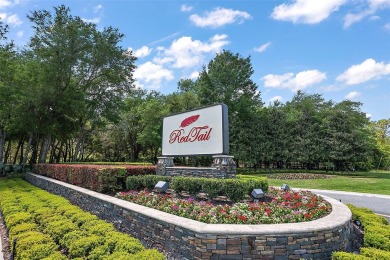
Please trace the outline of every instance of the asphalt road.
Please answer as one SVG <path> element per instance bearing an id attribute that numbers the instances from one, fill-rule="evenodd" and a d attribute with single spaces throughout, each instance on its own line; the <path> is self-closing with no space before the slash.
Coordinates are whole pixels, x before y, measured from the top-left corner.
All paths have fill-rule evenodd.
<path id="1" fill-rule="evenodd" d="M 345 204 L 350 204 L 354 205 L 358 207 L 363 207 L 368 208 L 372 210 L 377 214 L 381 215 L 385 217 L 390 221 L 390 196 L 388 195 L 369 194 L 365 193 L 347 192 L 340 191 L 320 190 L 311 189 L 314 193 L 330 197 L 340 201 Z"/>

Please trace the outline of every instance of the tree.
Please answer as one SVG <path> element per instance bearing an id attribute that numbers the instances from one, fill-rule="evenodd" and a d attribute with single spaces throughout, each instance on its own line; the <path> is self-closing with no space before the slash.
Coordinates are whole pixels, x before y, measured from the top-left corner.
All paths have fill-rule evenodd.
<path id="1" fill-rule="evenodd" d="M 0 139 L 0 163 L 4 162 L 4 151 L 5 143 L 7 136 L 7 128 L 11 118 L 11 111 L 9 107 L 12 103 L 13 91 L 12 84 L 14 60 L 15 56 L 14 45 L 12 41 L 8 42 L 7 34 L 8 32 L 8 26 L 6 25 L 0 20 L 0 68 L 1 66 L 0 75 Z"/>
<path id="2" fill-rule="evenodd" d="M 101 118 L 112 120 L 117 119 L 116 112 L 125 94 L 129 92 L 133 82 L 132 74 L 135 59 L 132 54 L 125 51 L 119 44 L 123 36 L 118 30 L 111 27 L 105 28 L 100 32 L 94 24 L 85 22 L 79 17 L 73 17 L 70 13 L 70 9 L 62 5 L 54 8 L 55 14 L 53 15 L 48 11 L 35 11 L 28 17 L 34 25 L 35 34 L 31 39 L 29 44 L 31 56 L 40 61 L 42 74 L 40 85 L 39 115 L 41 119 L 46 124 L 41 129 L 43 136 L 39 161 L 43 163 L 46 159 L 48 148 L 53 136 L 64 135 L 63 130 L 74 132 L 78 130 L 79 134 L 77 139 L 74 160 L 78 157 L 84 138 L 85 140 L 87 122 L 95 123 L 105 121 Z"/>
<path id="3" fill-rule="evenodd" d="M 186 82 L 189 89 L 193 89 L 198 96 L 202 105 L 209 105 L 217 103 L 223 103 L 227 105 L 229 113 L 230 141 L 231 153 L 240 159 L 245 159 L 250 153 L 250 146 L 241 145 L 245 143 L 251 143 L 244 134 L 251 131 L 251 119 L 258 108 L 262 106 L 259 93 L 257 90 L 257 86 L 252 80 L 253 70 L 250 57 L 245 58 L 224 49 L 222 52 L 217 54 L 216 57 L 205 66 L 193 86 L 187 80 Z M 181 85 L 184 86 L 183 82 Z"/>
<path id="4" fill-rule="evenodd" d="M 337 170 L 346 169 L 350 169 L 354 167 L 360 167 L 360 169 L 366 170 L 372 167 L 370 160 L 374 146 L 369 134 L 368 125 L 368 120 L 363 112 L 360 111 L 361 103 L 346 100 L 334 105 L 330 114 L 328 122 L 329 126 L 329 135 L 326 143 L 329 145 L 329 160 L 333 162 Z"/>

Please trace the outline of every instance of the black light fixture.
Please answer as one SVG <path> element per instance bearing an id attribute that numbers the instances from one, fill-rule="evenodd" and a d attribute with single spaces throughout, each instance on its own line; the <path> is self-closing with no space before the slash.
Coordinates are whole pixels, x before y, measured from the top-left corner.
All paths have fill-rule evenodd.
<path id="1" fill-rule="evenodd" d="M 155 186 L 154 188 L 157 192 L 162 193 L 162 192 L 166 192 L 169 186 L 167 182 L 163 181 L 159 181 Z"/>
<path id="2" fill-rule="evenodd" d="M 281 189 L 285 191 L 289 191 L 290 189 L 290 187 L 286 184 L 282 184 Z"/>

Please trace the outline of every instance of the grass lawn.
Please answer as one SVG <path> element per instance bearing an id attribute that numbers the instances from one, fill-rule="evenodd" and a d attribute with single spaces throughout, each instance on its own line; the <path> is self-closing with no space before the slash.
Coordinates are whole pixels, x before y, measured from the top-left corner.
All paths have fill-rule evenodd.
<path id="1" fill-rule="evenodd" d="M 290 187 L 295 188 L 321 189 L 326 190 L 334 190 L 356 192 L 379 194 L 390 195 L 390 171 L 374 171 L 370 172 L 360 172 L 354 173 L 354 176 L 350 175 L 344 175 L 340 174 L 331 178 L 323 179 L 315 179 L 293 180 L 287 180 L 273 179 L 271 174 L 263 175 L 265 174 L 256 174 L 244 175 L 254 177 L 261 176 L 265 176 L 268 178 L 268 182 L 270 186 L 280 186 L 284 183 L 288 184 Z"/>

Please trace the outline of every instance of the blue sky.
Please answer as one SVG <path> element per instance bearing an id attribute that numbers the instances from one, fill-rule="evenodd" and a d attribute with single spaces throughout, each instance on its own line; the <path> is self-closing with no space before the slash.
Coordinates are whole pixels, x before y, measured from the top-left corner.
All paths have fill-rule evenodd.
<path id="1" fill-rule="evenodd" d="M 135 74 L 139 88 L 154 89 L 166 94 L 176 90 L 178 81 L 182 78 L 196 78 L 199 71 L 223 49 L 229 50 L 244 57 L 251 57 L 254 72 L 252 80 L 257 84 L 263 101 L 267 104 L 277 99 L 282 102 L 289 101 L 297 90 L 322 94 L 325 99 L 339 102 L 345 99 L 362 102 L 362 109 L 373 121 L 390 117 L 390 0 L 243 0 L 226 0 L 222 1 L 202 0 L 194 1 L 166 0 L 118 0 L 86 1 L 0 0 L 0 18 L 11 26 L 9 37 L 19 46 L 26 44 L 32 35 L 31 24 L 25 16 L 34 10 L 53 10 L 53 6 L 65 5 L 70 7 L 72 15 L 97 24 L 100 29 L 112 25 L 125 35 L 122 46 L 127 49 L 131 49 L 138 58 Z"/>

